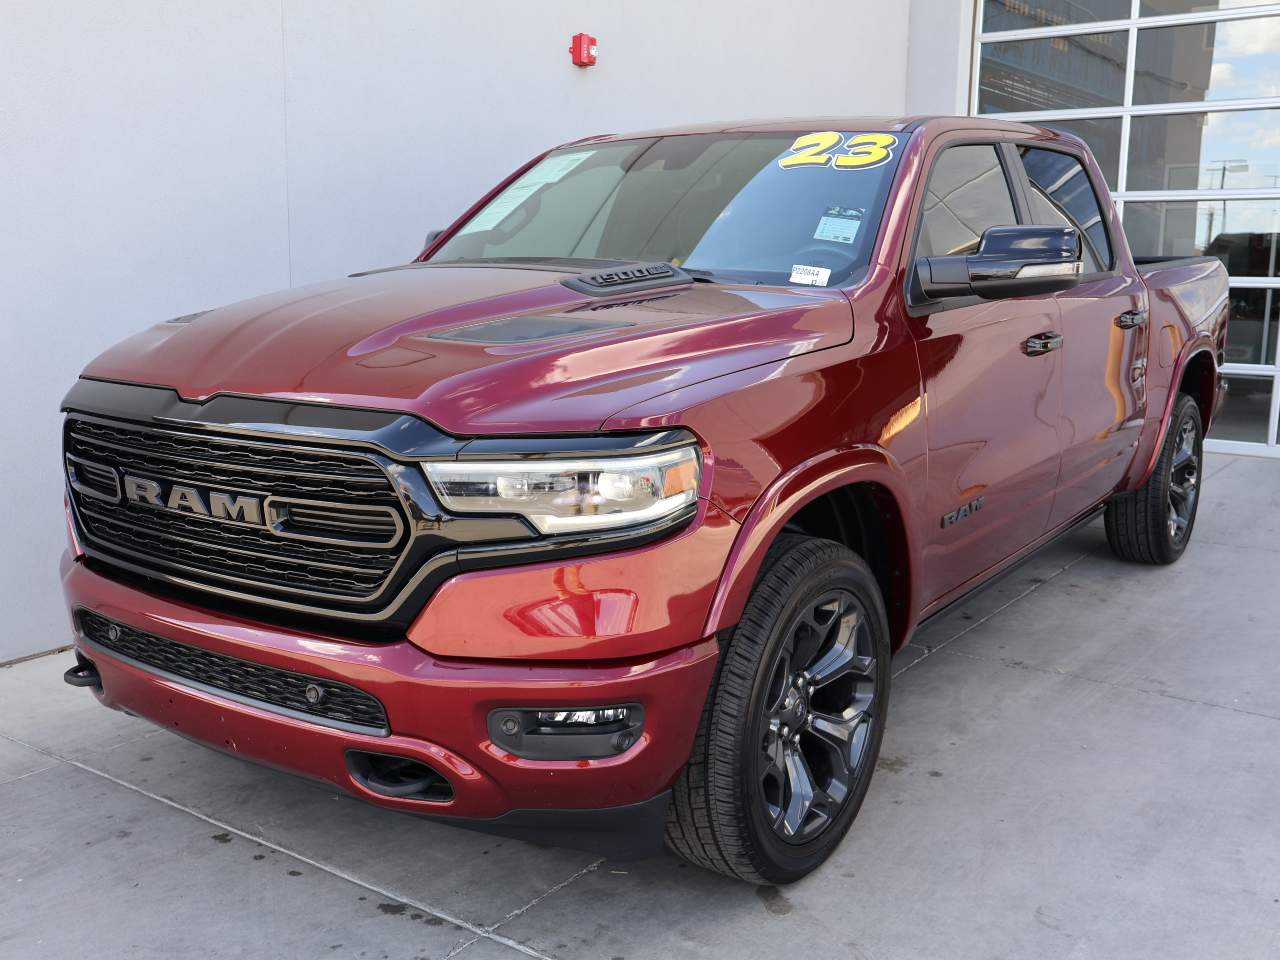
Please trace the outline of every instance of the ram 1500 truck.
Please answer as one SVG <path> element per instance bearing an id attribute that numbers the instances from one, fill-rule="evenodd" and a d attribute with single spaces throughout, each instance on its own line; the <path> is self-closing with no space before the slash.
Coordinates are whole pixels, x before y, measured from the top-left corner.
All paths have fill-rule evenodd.
<path id="1" fill-rule="evenodd" d="M 1120 558 L 1153 565 L 1175 562 L 1192 536 L 1202 477 L 1202 439 L 1220 402 L 1228 281 L 1217 259 L 1134 260 L 1096 163 L 1081 140 L 1037 126 L 963 118 L 825 119 L 714 125 L 580 140 L 525 163 L 407 263 L 158 323 L 94 359 L 64 400 L 68 549 L 60 571 L 74 626 L 76 663 L 65 676 L 110 705 L 227 752 L 327 782 L 376 804 L 546 839 L 565 829 L 629 838 L 657 835 L 691 862 L 751 882 L 791 882 L 817 867 L 847 832 L 867 792 L 886 723 L 891 655 L 927 620 L 1067 529 L 1104 511 L 1106 538 Z"/>

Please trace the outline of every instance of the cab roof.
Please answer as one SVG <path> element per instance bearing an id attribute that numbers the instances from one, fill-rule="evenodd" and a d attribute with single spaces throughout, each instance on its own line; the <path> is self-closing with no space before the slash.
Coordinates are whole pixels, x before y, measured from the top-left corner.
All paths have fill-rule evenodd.
<path id="1" fill-rule="evenodd" d="M 1033 125 L 988 118 L 932 115 L 912 115 L 898 117 L 838 116 L 795 117 L 730 121 L 717 121 L 624 133 L 589 136 L 570 142 L 574 144 L 606 142 L 673 136 L 724 133 L 800 133 L 821 129 L 874 132 L 908 132 L 925 126 L 932 135 L 953 129 L 1014 131 L 1027 134 L 1063 136 L 1059 131 L 1049 131 Z"/>

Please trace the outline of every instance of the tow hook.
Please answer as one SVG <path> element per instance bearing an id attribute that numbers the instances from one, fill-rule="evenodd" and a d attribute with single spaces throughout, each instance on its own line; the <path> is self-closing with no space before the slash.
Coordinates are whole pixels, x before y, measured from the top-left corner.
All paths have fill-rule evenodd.
<path id="1" fill-rule="evenodd" d="M 63 676 L 64 681 L 68 684 L 75 687 L 88 687 L 101 688 L 101 679 L 94 663 L 77 651 L 76 654 L 77 664 L 66 671 Z"/>

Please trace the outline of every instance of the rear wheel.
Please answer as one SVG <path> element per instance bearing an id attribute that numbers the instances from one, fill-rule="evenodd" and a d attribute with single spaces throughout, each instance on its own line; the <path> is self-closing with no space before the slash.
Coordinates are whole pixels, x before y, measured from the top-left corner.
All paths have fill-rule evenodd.
<path id="1" fill-rule="evenodd" d="M 678 783 L 667 827 L 668 845 L 694 864 L 754 883 L 788 883 L 806 875 L 830 855 L 849 828 L 866 794 L 879 749 L 888 703 L 890 645 L 883 603 L 875 578 L 864 562 L 844 546 L 830 541 L 787 534 L 772 547 L 743 616 L 728 643 L 697 734 L 691 759 Z"/>
<path id="2" fill-rule="evenodd" d="M 1147 482 L 1139 489 L 1116 496 L 1107 505 L 1105 523 L 1108 542 L 1114 554 L 1122 559 L 1151 564 L 1169 564 L 1180 558 L 1190 539 L 1199 505 L 1203 455 L 1203 430 L 1198 406 L 1192 397 L 1181 394 L 1175 402 L 1170 424 L 1157 464 Z"/>

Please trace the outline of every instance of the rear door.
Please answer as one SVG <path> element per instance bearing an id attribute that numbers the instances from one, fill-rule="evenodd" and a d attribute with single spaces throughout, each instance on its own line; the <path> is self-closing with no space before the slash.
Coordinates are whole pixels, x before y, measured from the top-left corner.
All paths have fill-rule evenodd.
<path id="1" fill-rule="evenodd" d="M 1110 207 L 1099 202 L 1100 194 L 1081 158 L 1063 150 L 1024 144 L 1017 146 L 1032 223 L 1073 225 L 1081 232 L 1084 264 L 1081 285 L 1055 296 L 1061 311 L 1059 331 L 1062 335 L 1062 465 L 1058 491 L 1048 525 L 1053 528 L 1085 512 L 1117 486 L 1133 456 L 1146 412 L 1145 384 L 1148 328 L 1145 287 L 1132 268 L 1118 268 L 1118 252 L 1107 223 Z"/>
<path id="2" fill-rule="evenodd" d="M 929 455 L 926 528 L 923 532 L 925 603 L 933 603 L 1035 541 L 1046 529 L 1058 476 L 1061 363 L 1059 351 L 1028 352 L 1027 341 L 1056 331 L 1059 307 L 1052 295 L 986 301 L 973 297 L 927 303 L 909 293 L 911 328 L 916 338 L 926 400 Z M 983 232 L 990 227 L 1026 222 L 1023 202 L 1010 185 L 1018 155 L 1012 149 L 993 142 L 974 142 L 954 136 L 934 147 L 912 247 L 908 246 L 908 278 L 917 257 L 975 252 Z"/>

